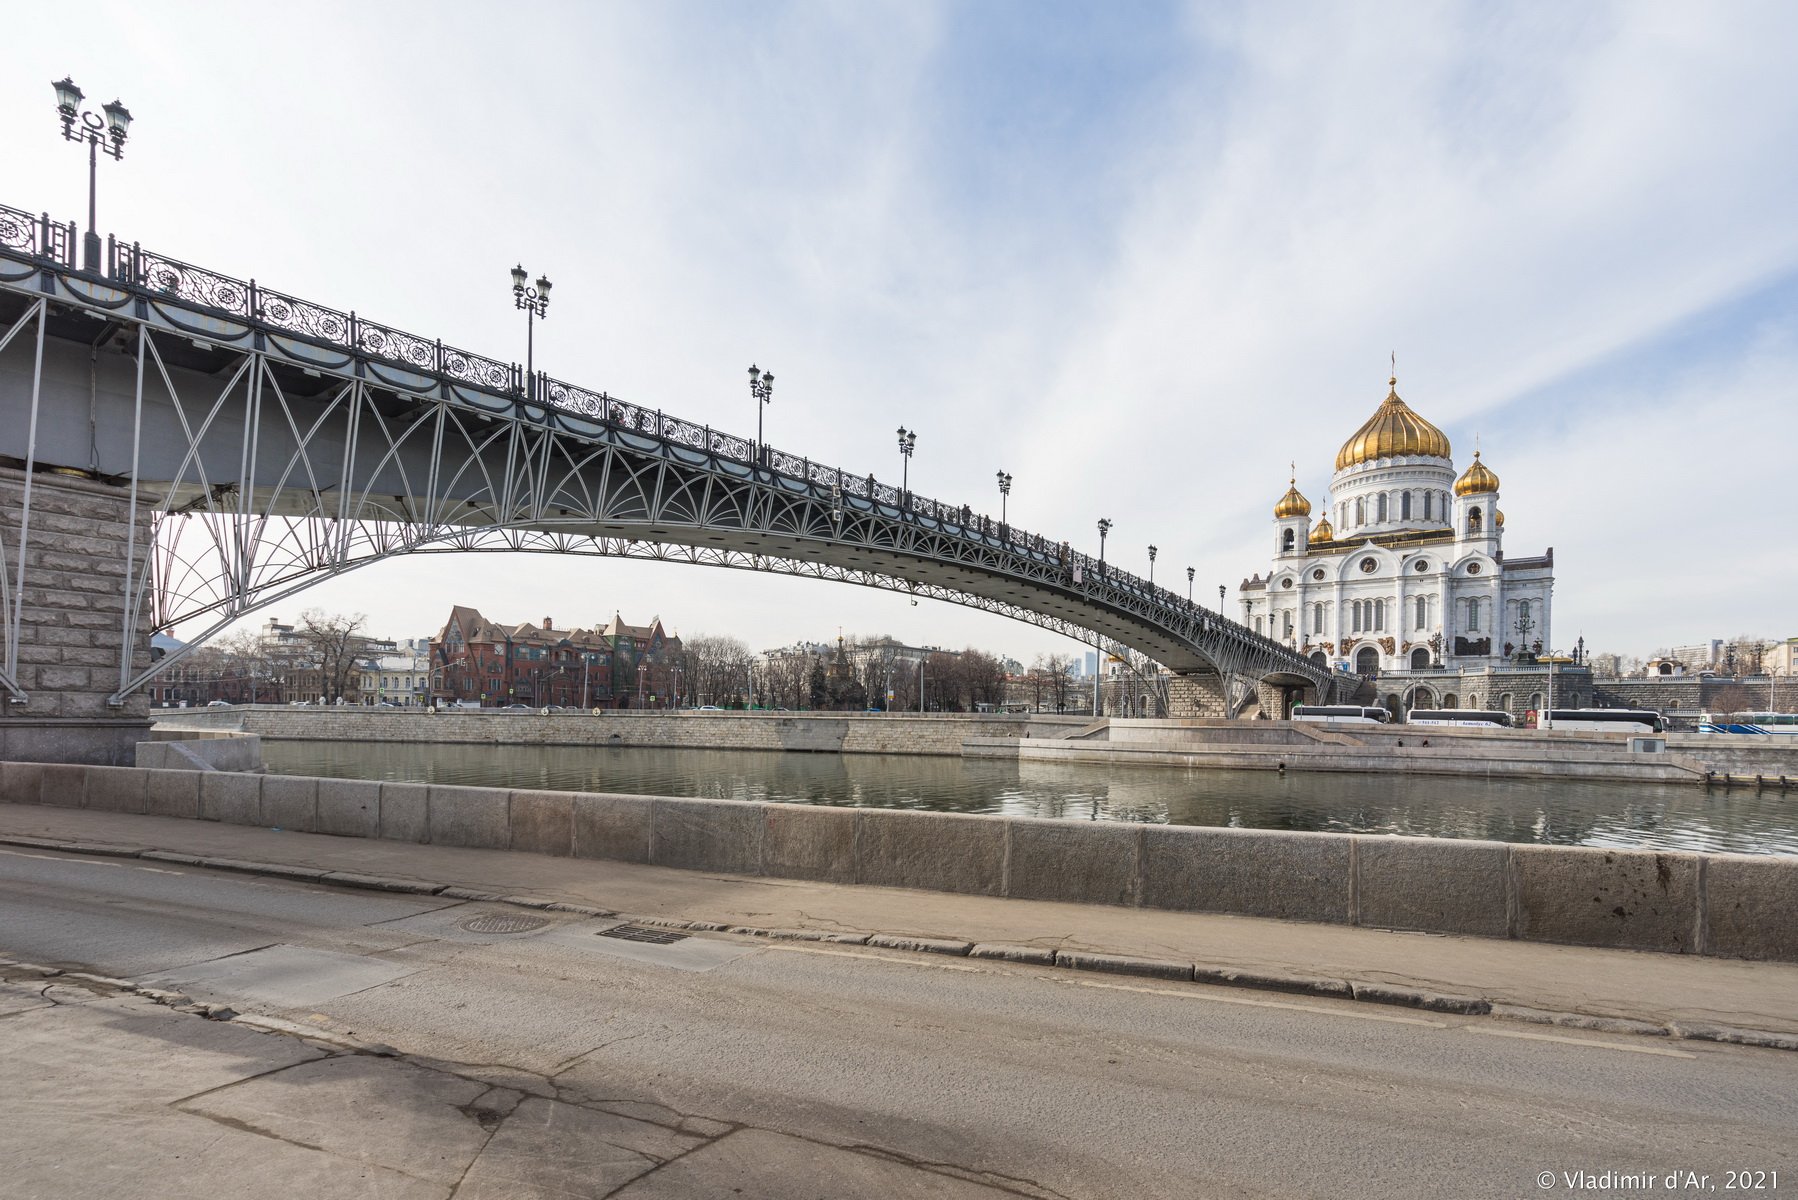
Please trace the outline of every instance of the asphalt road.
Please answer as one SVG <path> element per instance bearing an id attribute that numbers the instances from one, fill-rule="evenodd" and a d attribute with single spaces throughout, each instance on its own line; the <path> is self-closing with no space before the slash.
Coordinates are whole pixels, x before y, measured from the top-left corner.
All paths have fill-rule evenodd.
<path id="1" fill-rule="evenodd" d="M 1585 1032 L 1360 1004 L 826 945 L 695 934 L 665 946 L 602 936 L 615 922 L 489 904 L 353 891 L 136 861 L 0 850 L 0 955 L 129 978 L 400 1049 L 401 1059 L 338 1054 L 220 1023 L 14 979 L 0 994 L 0 1093 L 32 1119 L 0 1123 L 0 1160 L 19 1195 L 265 1195 L 271 1155 L 313 1195 L 802 1196 L 1331 1197 L 1727 1194 L 1798 1195 L 1798 1054 Z M 1652 1186 L 1605 1186 L 1604 1171 L 1652 1178 Z"/>

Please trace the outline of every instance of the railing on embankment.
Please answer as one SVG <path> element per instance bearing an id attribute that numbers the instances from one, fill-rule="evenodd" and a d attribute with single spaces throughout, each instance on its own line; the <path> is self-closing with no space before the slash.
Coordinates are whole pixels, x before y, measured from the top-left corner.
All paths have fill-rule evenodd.
<path id="1" fill-rule="evenodd" d="M 1208 828 L 324 779 L 229 773 L 7 762 L 0 765 L 0 801 L 201 819 L 287 830 L 646 864 L 744 875 L 923 889 L 964 894 L 1226 914 L 1520 940 L 1798 962 L 1798 858 L 1617 850 L 1404 837 Z"/>

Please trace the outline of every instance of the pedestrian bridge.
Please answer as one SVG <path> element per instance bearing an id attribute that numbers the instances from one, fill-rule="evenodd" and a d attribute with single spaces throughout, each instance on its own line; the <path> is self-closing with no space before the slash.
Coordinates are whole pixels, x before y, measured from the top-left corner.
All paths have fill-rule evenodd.
<path id="1" fill-rule="evenodd" d="M 32 477 L 51 468 L 129 487 L 132 522 L 149 527 L 126 540 L 124 648 L 151 632 L 199 622 L 195 646 L 237 619 L 336 574 L 406 553 L 522 551 L 636 558 L 786 574 L 865 585 L 997 612 L 1114 652 L 1130 648 L 1182 675 L 1212 676 L 1233 713 L 1261 681 L 1325 696 L 1359 685 L 1205 607 L 1045 536 L 880 481 L 451 346 L 109 238 L 102 273 L 74 268 L 75 227 L 0 206 L 0 453 Z M 0 582 L 8 620 L 4 684 L 15 694 L 27 558 L 32 490 L 28 481 L 5 529 Z M 136 666 L 124 654 L 115 706 L 170 662 Z"/>

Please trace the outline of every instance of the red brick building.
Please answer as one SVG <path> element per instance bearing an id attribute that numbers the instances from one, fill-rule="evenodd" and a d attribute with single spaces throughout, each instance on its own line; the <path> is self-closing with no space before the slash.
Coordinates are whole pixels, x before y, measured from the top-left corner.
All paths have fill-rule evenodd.
<path id="1" fill-rule="evenodd" d="M 673 705 L 673 681 L 677 678 L 681 639 L 665 634 L 658 619 L 647 626 L 627 626 L 617 614 L 603 629 L 558 630 L 548 616 L 539 624 L 498 625 L 471 607 L 456 606 L 430 648 L 431 671 L 427 691 L 433 703 L 476 703 L 487 708 L 519 703 L 530 707 L 607 708 L 666 707 Z"/>

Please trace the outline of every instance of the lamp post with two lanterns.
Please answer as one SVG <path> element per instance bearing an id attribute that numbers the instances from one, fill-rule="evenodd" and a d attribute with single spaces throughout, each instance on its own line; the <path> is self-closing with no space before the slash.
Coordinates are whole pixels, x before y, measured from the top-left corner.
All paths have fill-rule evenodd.
<path id="1" fill-rule="evenodd" d="M 533 397 L 535 392 L 534 371 L 534 321 L 545 317 L 552 283 L 544 275 L 538 278 L 534 287 L 528 285 L 528 273 L 521 264 L 514 267 L 511 271 L 515 307 L 527 312 L 527 350 L 526 393 L 527 399 Z"/>
<path id="2" fill-rule="evenodd" d="M 53 83 L 64 140 L 86 143 L 89 149 L 89 202 L 88 227 L 84 242 L 83 269 L 96 273 L 101 270 L 100 240 L 97 231 L 97 158 L 101 149 L 117 161 L 122 159 L 122 152 L 132 118 L 128 109 L 117 99 L 101 107 L 104 116 L 80 108 L 85 93 L 66 75 L 63 80 Z"/>
<path id="3" fill-rule="evenodd" d="M 902 455 L 902 481 L 901 493 L 904 497 L 909 494 L 909 462 L 914 452 L 917 438 L 917 431 L 910 431 L 903 427 L 899 427 L 897 431 L 898 437 L 898 447 Z"/>
<path id="4" fill-rule="evenodd" d="M 757 403 L 757 433 L 755 455 L 757 463 L 761 464 L 764 460 L 763 441 L 763 416 L 765 407 L 770 403 L 774 376 L 772 372 L 763 372 L 753 363 L 749 370 L 752 397 Z"/>

